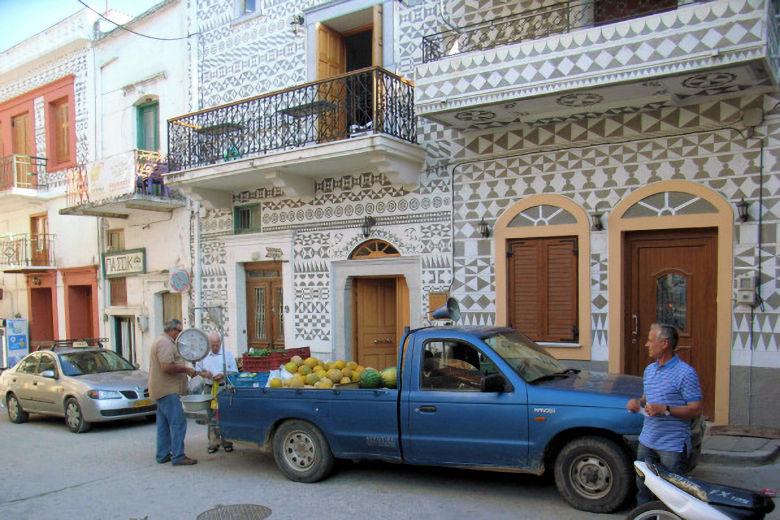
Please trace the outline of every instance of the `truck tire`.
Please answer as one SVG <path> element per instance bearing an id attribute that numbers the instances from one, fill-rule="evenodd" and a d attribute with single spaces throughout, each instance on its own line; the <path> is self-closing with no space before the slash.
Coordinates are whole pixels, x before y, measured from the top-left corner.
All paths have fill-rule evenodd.
<path id="1" fill-rule="evenodd" d="M 13 393 L 9 393 L 6 399 L 7 412 L 9 417 L 12 422 L 17 424 L 26 422 L 29 417 L 29 413 L 23 410 L 17 398 Z"/>
<path id="2" fill-rule="evenodd" d="M 609 513 L 619 508 L 626 498 L 634 481 L 632 467 L 626 455 L 617 444 L 607 439 L 594 436 L 588 436 L 573 440 L 564 446 L 555 460 L 554 469 L 556 487 L 563 498 L 573 507 L 580 510 L 597 513 Z"/>
<path id="3" fill-rule="evenodd" d="M 660 501 L 651 501 L 636 507 L 627 515 L 626 520 L 684 520 L 679 516 L 672 512 Z"/>
<path id="4" fill-rule="evenodd" d="M 309 483 L 320 481 L 326 477 L 332 472 L 335 461 L 327 440 L 319 429 L 310 423 L 299 420 L 290 420 L 281 424 L 274 435 L 273 448 L 274 457 L 278 467 L 287 478 L 294 481 Z"/>

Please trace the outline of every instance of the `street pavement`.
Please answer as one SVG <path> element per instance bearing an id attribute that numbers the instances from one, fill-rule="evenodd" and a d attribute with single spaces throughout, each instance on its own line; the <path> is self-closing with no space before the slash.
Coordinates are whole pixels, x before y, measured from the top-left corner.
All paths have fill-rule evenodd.
<path id="1" fill-rule="evenodd" d="M 405 519 L 488 519 L 493 520 L 612 519 L 625 517 L 627 509 L 611 515 L 582 513 L 563 503 L 550 479 L 516 474 L 405 466 L 375 462 L 341 462 L 331 477 L 315 485 L 290 482 L 278 471 L 272 457 L 249 445 L 237 445 L 234 453 L 207 454 L 206 428 L 189 420 L 186 444 L 187 455 L 200 459 L 198 465 L 186 467 L 159 466 L 154 460 L 155 424 L 140 420 L 95 425 L 91 432 L 78 435 L 69 432 L 61 419 L 32 416 L 30 422 L 18 425 L 10 423 L 4 409 L 0 411 L 0 520 L 96 519 L 141 520 L 195 519 L 200 515 L 234 520 L 254 518 L 287 519 L 315 518 L 319 520 L 380 518 L 384 520 Z M 707 462 L 708 458 L 737 452 L 733 444 L 727 452 L 721 444 L 708 446 L 713 436 L 705 444 L 704 459 L 693 475 L 749 488 L 780 488 L 780 462 L 757 465 L 743 457 L 738 462 Z M 219 504 L 235 510 L 243 504 L 259 515 L 210 515 Z M 768 518 L 780 520 L 778 511 Z"/>

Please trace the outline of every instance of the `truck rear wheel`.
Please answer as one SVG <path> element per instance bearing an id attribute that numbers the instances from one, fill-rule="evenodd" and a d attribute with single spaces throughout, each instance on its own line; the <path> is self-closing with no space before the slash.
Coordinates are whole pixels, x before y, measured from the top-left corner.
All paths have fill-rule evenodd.
<path id="1" fill-rule="evenodd" d="M 299 420 L 289 420 L 280 425 L 274 436 L 274 457 L 278 467 L 285 475 L 290 480 L 309 483 L 319 481 L 328 476 L 334 467 L 334 458 L 329 446 L 327 440 L 319 429 L 310 423 Z"/>
<path id="2" fill-rule="evenodd" d="M 592 436 L 576 439 L 566 444 L 556 458 L 554 468 L 556 487 L 563 498 L 571 505 L 580 510 L 597 513 L 609 513 L 621 506 L 630 491 L 633 480 L 633 473 L 630 462 L 618 445 L 608 439 Z"/>

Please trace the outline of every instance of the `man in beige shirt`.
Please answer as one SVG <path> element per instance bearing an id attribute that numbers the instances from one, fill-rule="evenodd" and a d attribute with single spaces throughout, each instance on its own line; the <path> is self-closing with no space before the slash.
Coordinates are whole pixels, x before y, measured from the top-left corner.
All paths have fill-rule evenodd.
<path id="1" fill-rule="evenodd" d="M 184 359 L 179 355 L 175 342 L 183 327 L 179 320 L 173 319 L 164 325 L 164 333 L 155 340 L 151 348 L 149 374 L 149 397 L 157 402 L 157 420 L 156 461 L 161 464 L 171 461 L 174 466 L 196 464 L 197 460 L 187 457 L 184 453 L 184 441 L 187 426 L 180 395 L 186 395 L 188 378 L 194 376 L 196 372 L 192 367 L 187 366 Z"/>

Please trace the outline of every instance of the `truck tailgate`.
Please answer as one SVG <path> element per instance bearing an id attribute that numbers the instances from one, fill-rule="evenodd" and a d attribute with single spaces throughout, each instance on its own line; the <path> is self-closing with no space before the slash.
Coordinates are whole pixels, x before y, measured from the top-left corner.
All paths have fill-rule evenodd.
<path id="1" fill-rule="evenodd" d="M 236 388 L 232 391 L 225 391 L 219 394 L 219 423 L 227 439 L 256 443 L 262 446 L 273 428 L 285 419 L 300 419 L 308 421 L 317 426 L 327 438 L 334 455 L 339 458 L 365 458 L 401 461 L 397 417 L 397 390 L 385 389 L 344 389 L 242 388 Z"/>

